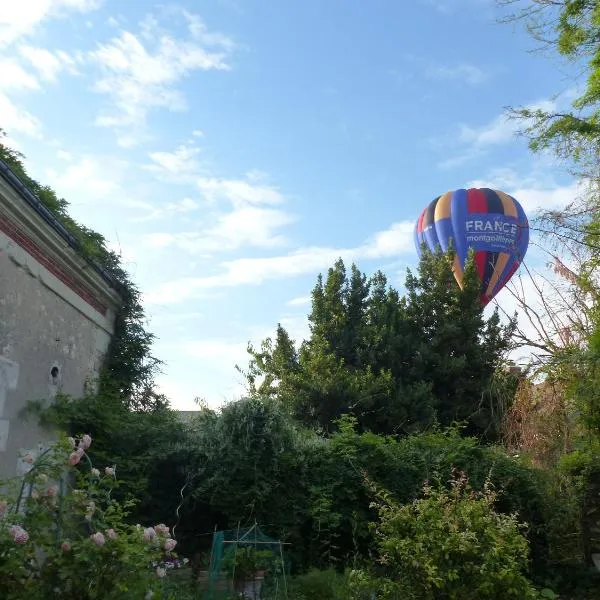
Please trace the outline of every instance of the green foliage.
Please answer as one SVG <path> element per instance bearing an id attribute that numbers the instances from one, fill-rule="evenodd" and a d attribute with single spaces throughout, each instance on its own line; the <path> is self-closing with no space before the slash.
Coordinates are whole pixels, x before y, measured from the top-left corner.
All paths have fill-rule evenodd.
<path id="1" fill-rule="evenodd" d="M 481 446 L 475 438 L 461 436 L 457 430 L 412 435 L 402 438 L 357 432 L 357 418 L 346 416 L 337 424 L 338 431 L 329 438 L 321 438 L 314 433 L 299 429 L 276 400 L 252 398 L 225 406 L 221 414 L 207 415 L 193 431 L 189 442 L 191 458 L 184 459 L 195 468 L 179 531 L 184 535 L 212 531 L 215 525 L 220 529 L 234 529 L 237 525 L 258 522 L 272 535 L 289 543 L 289 558 L 294 571 L 315 567 L 323 570 L 333 565 L 340 568 L 367 559 L 373 548 L 373 534 L 368 525 L 374 518 L 368 490 L 363 485 L 362 471 L 394 494 L 400 503 L 410 503 L 421 494 L 423 481 L 437 477 L 447 480 L 454 466 L 467 472 L 474 489 L 482 489 L 488 477 L 497 489 L 496 508 L 501 514 L 517 513 L 528 525 L 525 534 L 531 545 L 532 565 L 537 572 L 546 573 L 565 558 L 567 541 L 576 540 L 578 511 L 565 484 L 558 484 L 553 477 L 528 467 L 497 449 Z"/>
<path id="2" fill-rule="evenodd" d="M 23 183 L 41 202 L 77 241 L 77 249 L 83 257 L 99 266 L 113 279 L 116 291 L 120 294 L 121 304 L 116 314 L 115 329 L 105 360 L 100 379 L 100 390 L 102 394 L 117 395 L 126 408 L 146 410 L 164 406 L 166 399 L 152 391 L 153 377 L 161 362 L 151 356 L 151 345 L 155 337 L 145 329 L 145 318 L 139 291 L 130 279 L 117 254 L 107 248 L 106 240 L 98 233 L 77 222 L 68 215 L 68 202 L 60 197 L 48 186 L 44 186 L 29 176 L 24 164 L 24 156 L 2 143 L 5 133 L 0 127 L 0 156 Z"/>
<path id="3" fill-rule="evenodd" d="M 130 504 L 117 502 L 111 495 L 116 482 L 110 467 L 103 471 L 93 468 L 86 453 L 92 441 L 89 436 L 82 436 L 76 449 L 74 440 L 63 439 L 35 460 L 29 456 L 32 467 L 15 491 L 0 499 L 0 596 L 5 600 L 44 599 L 53 597 L 87 599 L 143 598 L 152 591 L 160 594 L 164 570 L 156 566 L 162 557 L 171 555 L 175 544 L 167 527 L 162 525 L 147 529 L 124 523 Z M 0 488 L 10 489 L 10 482 L 0 482 Z M 80 471 L 73 470 L 82 460 L 86 463 Z"/>
<path id="4" fill-rule="evenodd" d="M 436 422 L 446 426 L 456 421 L 468 422 L 468 431 L 493 437 L 496 433 L 499 408 L 493 395 L 487 394 L 494 402 L 483 401 L 508 344 L 512 326 L 501 328 L 497 312 L 486 322 L 479 299 L 479 281 L 472 261 L 466 268 L 463 291 L 457 286 L 452 273 L 452 255 L 424 253 L 417 275 L 407 274 L 405 299 L 389 286 L 381 271 L 369 279 L 353 265 L 349 276 L 341 259 L 330 269 L 325 280 L 320 275 L 312 294 L 312 309 L 309 316 L 311 335 L 297 350 L 286 331 L 279 324 L 275 340 L 266 339 L 259 350 L 249 347 L 251 362 L 246 374 L 252 395 L 276 397 L 301 423 L 331 431 L 336 420 L 344 414 L 355 415 L 360 428 L 383 433 L 408 433 L 425 429 Z"/>
<path id="5" fill-rule="evenodd" d="M 325 570 L 311 569 L 305 574 L 295 577 L 290 583 L 288 587 L 288 596 L 290 600 L 348 600 L 351 596 L 352 592 L 351 587 L 351 580 L 349 574 L 342 574 L 331 568 Z"/>
<path id="6" fill-rule="evenodd" d="M 119 395 L 91 394 L 79 399 L 58 395 L 51 406 L 41 412 L 41 423 L 48 427 L 55 427 L 71 436 L 80 431 L 89 431 L 96 441 L 88 453 L 94 463 L 115 465 L 119 474 L 119 486 L 115 496 L 123 500 L 133 498 L 137 500 L 130 516 L 143 523 L 150 523 L 153 519 L 168 522 L 175 520 L 175 508 L 180 500 L 179 491 L 184 484 L 186 476 L 186 461 L 183 457 L 188 455 L 185 450 L 186 433 L 176 412 L 167 407 L 157 408 L 151 411 L 130 411 L 120 400 Z M 29 409 L 35 411 L 35 404 Z"/>
<path id="7" fill-rule="evenodd" d="M 402 506 L 397 504 L 390 495 L 372 486 L 379 498 L 379 522 L 376 527 L 383 575 L 379 582 L 380 598 L 402 598 L 419 600 L 448 599 L 532 599 L 537 597 L 534 587 L 524 574 L 528 563 L 528 544 L 521 532 L 522 527 L 515 516 L 498 513 L 494 508 L 496 496 L 488 483 L 479 494 L 470 487 L 464 474 L 460 473 L 452 478 L 449 491 L 446 487 L 425 485 L 424 497 Z"/>

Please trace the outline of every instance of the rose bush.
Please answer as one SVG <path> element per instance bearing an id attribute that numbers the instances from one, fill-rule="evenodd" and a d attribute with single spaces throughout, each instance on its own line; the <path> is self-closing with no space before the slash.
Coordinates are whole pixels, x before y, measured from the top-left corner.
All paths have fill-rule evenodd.
<path id="1" fill-rule="evenodd" d="M 111 498 L 111 492 L 117 484 L 114 465 L 101 469 L 94 468 L 85 453 L 92 443 L 90 435 L 83 435 L 78 440 L 64 438 L 38 457 L 27 454 L 24 461 L 31 467 L 26 475 L 18 480 L 0 482 L 0 597 L 4 600 L 39 600 L 57 597 L 68 599 L 161 598 L 166 569 L 156 567 L 160 562 L 177 558 L 173 551 L 176 545 L 167 525 L 159 524 L 152 528 L 126 524 L 125 520 L 132 503 L 120 504 Z"/>

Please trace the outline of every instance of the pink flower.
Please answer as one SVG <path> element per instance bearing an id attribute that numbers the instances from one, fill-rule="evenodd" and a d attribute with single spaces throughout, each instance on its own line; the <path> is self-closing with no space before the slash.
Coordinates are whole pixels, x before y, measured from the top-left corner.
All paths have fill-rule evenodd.
<path id="1" fill-rule="evenodd" d="M 33 464 L 34 460 L 33 456 L 32 455 L 28 453 L 23 457 L 23 461 L 29 464 Z"/>
<path id="2" fill-rule="evenodd" d="M 118 539 L 118 534 L 116 533 L 114 529 L 110 528 L 111 529 L 106 530 L 107 537 L 112 540 L 114 540 Z"/>
<path id="3" fill-rule="evenodd" d="M 61 548 L 63 552 L 67 552 L 70 551 L 71 547 L 70 543 L 68 541 L 64 541 L 61 545 Z"/>
<path id="4" fill-rule="evenodd" d="M 92 468 L 91 471 L 91 476 L 95 477 L 99 477 L 100 475 L 100 471 L 96 468 Z"/>
<path id="5" fill-rule="evenodd" d="M 78 447 L 84 450 L 86 450 L 91 446 L 92 440 L 91 436 L 87 434 L 85 434 L 81 439 L 79 442 Z"/>
<path id="6" fill-rule="evenodd" d="M 173 550 L 177 544 L 177 541 L 171 538 L 167 538 L 164 543 L 164 547 L 165 551 L 169 552 Z"/>
<path id="7" fill-rule="evenodd" d="M 24 544 L 29 540 L 29 535 L 24 529 L 19 526 L 11 526 L 8 530 L 15 543 L 20 544 Z"/>
<path id="8" fill-rule="evenodd" d="M 77 465 L 80 461 L 84 454 L 84 450 L 82 448 L 78 448 L 77 450 L 70 454 L 69 461 L 72 466 L 73 466 Z"/>
<path id="9" fill-rule="evenodd" d="M 144 541 L 149 542 L 153 540 L 156 535 L 156 533 L 153 528 L 145 528 L 144 530 L 143 537 Z"/>
<path id="10" fill-rule="evenodd" d="M 157 576 L 160 578 L 164 578 L 166 575 L 166 569 L 159 567 L 157 567 L 156 572 Z"/>
<path id="11" fill-rule="evenodd" d="M 154 527 L 155 532 L 160 535 L 168 536 L 170 533 L 169 527 L 162 523 L 155 526 Z"/>
<path id="12" fill-rule="evenodd" d="M 100 532 L 97 532 L 91 535 L 90 534 L 90 538 L 98 547 L 102 547 L 105 543 L 105 539 L 104 535 Z"/>
<path id="13" fill-rule="evenodd" d="M 6 501 L 0 501 L 0 518 L 4 516 L 8 509 L 8 505 Z"/>
<path id="14" fill-rule="evenodd" d="M 54 497 L 57 495 L 58 491 L 58 487 L 55 485 L 48 487 L 46 491 L 46 495 L 49 497 Z"/>
<path id="15" fill-rule="evenodd" d="M 107 476 L 114 476 L 115 474 L 115 469 L 112 467 L 106 467 L 104 471 Z"/>

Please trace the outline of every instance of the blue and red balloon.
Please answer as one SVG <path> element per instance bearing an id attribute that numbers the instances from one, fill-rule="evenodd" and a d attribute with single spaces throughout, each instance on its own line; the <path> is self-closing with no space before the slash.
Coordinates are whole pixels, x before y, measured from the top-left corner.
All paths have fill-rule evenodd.
<path id="1" fill-rule="evenodd" d="M 453 270 L 458 284 L 462 287 L 463 272 L 471 248 L 474 253 L 475 264 L 481 283 L 481 301 L 485 305 L 504 287 L 523 261 L 529 242 L 529 226 L 527 217 L 520 203 L 513 197 L 501 191 L 484 188 L 472 188 L 450 191 L 434 199 L 421 213 L 414 229 L 416 247 L 420 257 L 423 243 L 432 253 L 439 248 L 445 252 L 452 245 L 456 253 Z"/>

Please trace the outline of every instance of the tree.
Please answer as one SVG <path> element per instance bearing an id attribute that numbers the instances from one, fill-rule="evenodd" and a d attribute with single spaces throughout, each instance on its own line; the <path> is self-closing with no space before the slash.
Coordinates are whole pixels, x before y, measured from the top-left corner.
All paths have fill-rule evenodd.
<path id="1" fill-rule="evenodd" d="M 312 293 L 312 308 L 309 317 L 311 335 L 297 349 L 287 333 L 279 324 L 275 341 L 265 340 L 258 351 L 249 345 L 250 365 L 247 374 L 250 394 L 267 394 L 277 398 L 302 423 L 330 431 L 339 417 L 345 414 L 355 415 L 362 429 L 386 433 L 405 433 L 425 428 L 437 421 L 446 426 L 456 420 L 467 421 L 470 432 L 482 433 L 488 429 L 491 413 L 482 401 L 486 389 L 508 346 L 511 329 L 501 327 L 496 313 L 486 322 L 479 299 L 479 284 L 473 263 L 467 266 L 462 291 L 453 279 L 451 254 L 433 254 L 426 252 L 415 276 L 409 272 L 406 281 L 407 295 L 403 298 L 389 286 L 385 275 L 379 271 L 369 279 L 353 264 L 348 278 L 344 262 L 339 259 L 324 278 L 319 276 Z"/>
<path id="2" fill-rule="evenodd" d="M 579 449 L 563 458 L 569 472 L 577 478 L 581 488 L 582 543 L 586 558 L 600 547 L 600 540 L 593 538 L 600 522 L 600 507 L 597 490 L 600 486 L 600 466 L 597 449 L 600 431 L 600 180 L 600 5 L 597 0 L 531 0 L 519 11 L 508 16 L 508 20 L 523 21 L 530 33 L 545 49 L 576 66 L 585 77 L 585 83 L 578 91 L 570 107 L 564 110 L 520 109 L 512 110 L 512 116 L 524 124 L 523 132 L 528 138 L 533 152 L 550 152 L 565 163 L 568 169 L 578 178 L 582 191 L 580 198 L 562 210 L 541 212 L 536 222 L 551 255 L 555 270 L 562 276 L 563 286 L 553 285 L 553 297 L 549 302 L 543 295 L 540 312 L 530 312 L 531 318 L 538 326 L 538 346 L 544 351 L 543 372 L 550 384 L 560 384 L 570 421 L 578 424 L 576 445 Z M 510 0 L 497 0 L 504 6 L 517 4 Z M 521 296 L 521 304 L 527 307 L 530 303 Z M 573 466 L 585 462 L 585 469 Z"/>

